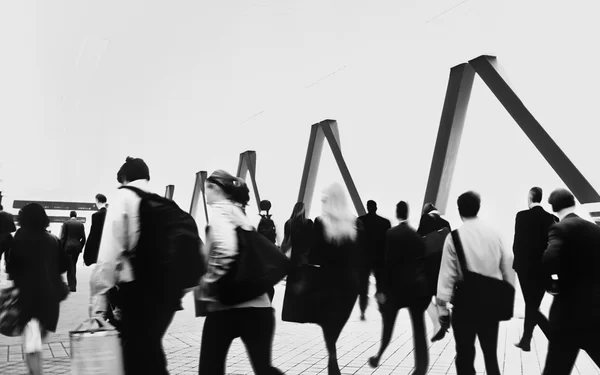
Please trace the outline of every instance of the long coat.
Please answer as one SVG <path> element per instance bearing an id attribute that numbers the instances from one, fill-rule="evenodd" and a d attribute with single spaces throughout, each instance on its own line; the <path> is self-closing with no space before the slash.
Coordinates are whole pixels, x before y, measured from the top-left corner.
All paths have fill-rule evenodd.
<path id="1" fill-rule="evenodd" d="M 57 238 L 48 232 L 41 230 L 35 231 L 22 228 L 16 232 L 13 245 L 10 251 L 10 257 L 7 263 L 7 271 L 20 293 L 19 301 L 22 312 L 22 321 L 26 322 L 33 318 L 37 318 L 45 330 L 55 332 L 59 316 L 59 309 L 62 281 L 61 274 L 67 271 L 67 262 L 65 254 L 61 247 Z"/>

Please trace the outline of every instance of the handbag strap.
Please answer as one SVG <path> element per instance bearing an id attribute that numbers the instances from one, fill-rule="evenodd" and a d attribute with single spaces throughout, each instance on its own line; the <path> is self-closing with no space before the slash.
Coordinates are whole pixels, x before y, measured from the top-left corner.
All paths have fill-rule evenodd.
<path id="1" fill-rule="evenodd" d="M 463 247 L 462 242 L 458 233 L 457 229 L 456 229 L 451 232 L 451 233 L 455 248 L 457 256 L 458 257 L 461 268 L 464 274 L 464 272 L 468 271 L 468 266 L 467 268 L 466 260 Z"/>

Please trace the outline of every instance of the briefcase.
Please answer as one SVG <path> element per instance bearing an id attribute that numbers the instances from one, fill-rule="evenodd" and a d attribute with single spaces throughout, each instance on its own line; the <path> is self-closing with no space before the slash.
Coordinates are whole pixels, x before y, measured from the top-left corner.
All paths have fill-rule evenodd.
<path id="1" fill-rule="evenodd" d="M 118 331 L 110 324 L 100 318 L 91 318 L 80 324 L 74 331 L 70 331 L 71 371 L 72 375 L 125 375 L 124 369 L 121 344 Z"/>

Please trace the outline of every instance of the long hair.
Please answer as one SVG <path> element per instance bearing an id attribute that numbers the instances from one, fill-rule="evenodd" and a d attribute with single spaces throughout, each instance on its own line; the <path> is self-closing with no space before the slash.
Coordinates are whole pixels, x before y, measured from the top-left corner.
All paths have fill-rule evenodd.
<path id="1" fill-rule="evenodd" d="M 355 240 L 357 236 L 356 219 L 350 212 L 347 200 L 342 187 L 339 183 L 335 183 L 324 189 L 322 199 L 322 210 L 321 219 L 323 223 L 325 239 L 335 244 L 339 244 L 345 240 Z"/>

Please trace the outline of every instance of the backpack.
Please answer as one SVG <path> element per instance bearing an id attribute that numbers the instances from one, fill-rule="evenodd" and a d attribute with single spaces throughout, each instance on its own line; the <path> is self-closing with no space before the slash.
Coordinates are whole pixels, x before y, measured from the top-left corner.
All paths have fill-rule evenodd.
<path id="1" fill-rule="evenodd" d="M 126 186 L 121 187 L 135 192 L 141 199 L 139 211 L 140 219 L 140 236 L 136 248 L 129 251 L 129 256 L 136 279 L 141 281 L 148 287 L 152 288 L 152 292 L 157 297 L 167 299 L 180 299 L 182 290 L 197 286 L 205 271 L 205 262 L 203 258 L 202 248 L 203 244 L 199 236 L 197 225 L 193 217 L 185 211 L 181 210 L 175 202 L 157 194 L 146 192 L 138 188 Z"/>
<path id="2" fill-rule="evenodd" d="M 271 241 L 274 245 L 276 242 L 276 228 L 274 222 L 271 218 L 271 215 L 261 215 L 261 219 L 259 223 L 257 228 L 257 232 L 261 234 Z"/>

